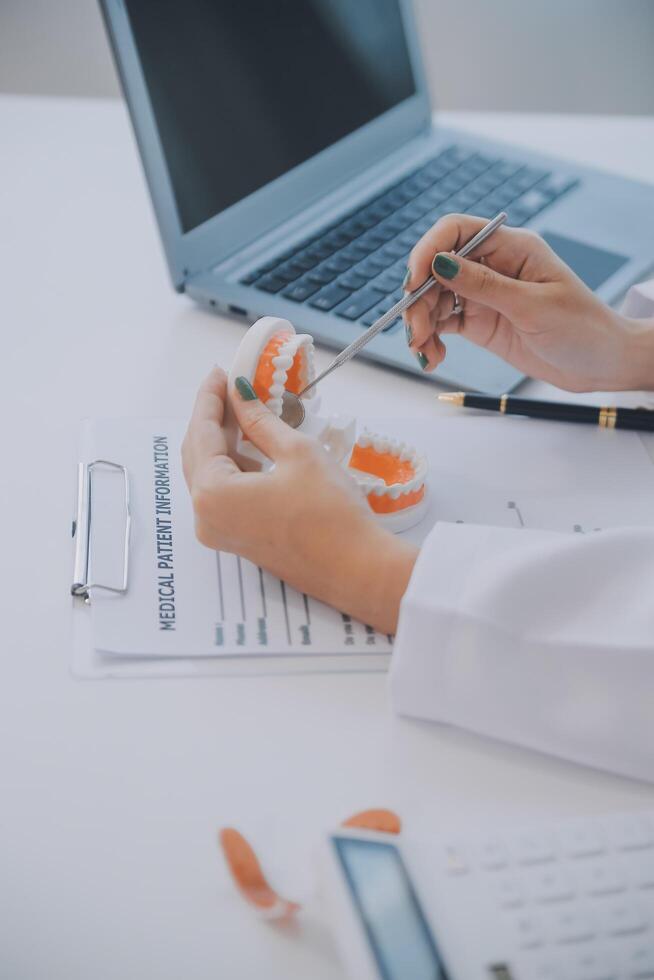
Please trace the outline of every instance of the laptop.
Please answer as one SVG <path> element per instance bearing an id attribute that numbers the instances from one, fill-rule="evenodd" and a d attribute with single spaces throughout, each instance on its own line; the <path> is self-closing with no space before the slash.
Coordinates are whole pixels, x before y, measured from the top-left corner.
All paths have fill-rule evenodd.
<path id="1" fill-rule="evenodd" d="M 509 224 L 537 230 L 601 298 L 613 304 L 654 266 L 654 187 L 439 125 L 432 111 L 411 0 L 240 0 L 100 0 L 140 150 L 174 287 L 207 307 L 251 322 L 265 314 L 284 317 L 330 348 L 343 349 L 399 297 L 410 248 L 438 218 L 451 211 L 489 217 L 505 209 Z M 521 373 L 459 337 L 448 337 L 448 357 L 430 379 L 499 395 L 520 383 Z M 425 377 L 407 347 L 399 320 L 368 345 L 363 355 L 387 366 Z M 437 48 L 423 55 L 438 58 Z"/>

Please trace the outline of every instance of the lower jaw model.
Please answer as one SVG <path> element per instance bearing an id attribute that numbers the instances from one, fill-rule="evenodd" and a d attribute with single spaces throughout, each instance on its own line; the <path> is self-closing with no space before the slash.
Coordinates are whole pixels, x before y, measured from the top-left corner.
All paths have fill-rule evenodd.
<path id="1" fill-rule="evenodd" d="M 426 510 L 427 480 L 427 460 L 411 447 L 365 429 L 357 436 L 355 419 L 338 416 L 326 417 L 320 413 L 320 399 L 317 386 L 304 396 L 305 419 L 298 429 L 315 437 L 350 474 L 364 496 L 376 520 L 396 533 L 405 530 L 420 522 Z M 251 326 L 237 350 L 229 375 L 230 391 L 237 377 L 246 377 L 259 397 L 277 417 L 282 415 L 282 396 L 285 389 L 297 395 L 315 376 L 313 338 L 307 334 L 297 334 L 289 320 L 274 317 L 262 317 Z M 225 425 L 229 451 L 243 469 L 262 470 L 271 466 L 270 461 L 244 437 L 232 412 L 228 410 Z"/>

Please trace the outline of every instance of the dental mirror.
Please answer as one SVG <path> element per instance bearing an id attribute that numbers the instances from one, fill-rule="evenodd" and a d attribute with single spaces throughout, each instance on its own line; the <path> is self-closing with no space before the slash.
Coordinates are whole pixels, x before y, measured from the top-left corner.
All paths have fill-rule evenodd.
<path id="1" fill-rule="evenodd" d="M 301 425 L 305 418 L 305 409 L 301 399 L 299 396 L 285 389 L 282 396 L 282 411 L 281 418 L 286 424 L 295 429 Z"/>

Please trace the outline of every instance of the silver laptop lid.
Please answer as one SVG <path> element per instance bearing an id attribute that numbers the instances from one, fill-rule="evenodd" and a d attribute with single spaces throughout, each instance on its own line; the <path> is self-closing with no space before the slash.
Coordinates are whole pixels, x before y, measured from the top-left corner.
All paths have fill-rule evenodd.
<path id="1" fill-rule="evenodd" d="M 419 51 L 410 0 L 249 0 L 237 3 L 224 0 L 100 0 L 140 150 L 174 285 L 181 290 L 188 278 L 211 267 L 397 148 L 430 125 L 431 109 Z"/>

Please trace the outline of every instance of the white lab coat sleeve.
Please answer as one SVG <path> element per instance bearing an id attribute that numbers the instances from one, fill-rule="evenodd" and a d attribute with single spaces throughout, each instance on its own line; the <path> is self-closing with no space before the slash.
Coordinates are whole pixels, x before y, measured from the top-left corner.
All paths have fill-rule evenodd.
<path id="1" fill-rule="evenodd" d="M 390 674 L 391 698 L 396 710 L 404 715 L 452 724 L 485 735 L 623 774 L 654 781 L 654 528 L 625 528 L 582 535 L 439 522 L 424 543 L 402 603 Z"/>

